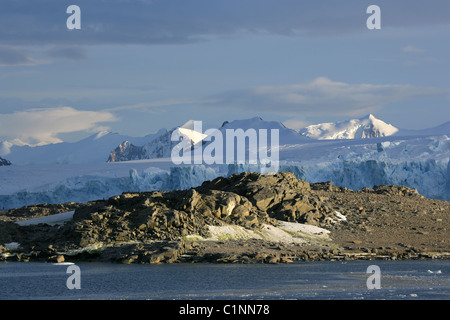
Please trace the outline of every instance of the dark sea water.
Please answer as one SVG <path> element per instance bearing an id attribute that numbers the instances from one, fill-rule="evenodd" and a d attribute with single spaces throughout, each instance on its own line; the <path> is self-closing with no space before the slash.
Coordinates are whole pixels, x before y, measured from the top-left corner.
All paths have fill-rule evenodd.
<path id="1" fill-rule="evenodd" d="M 393 300 L 446 300 L 450 299 L 450 260 L 434 260 L 426 261 L 415 261 L 387 261 L 305 262 L 288 264 L 266 265 L 202 264 L 131 265 L 88 263 L 78 263 L 80 289 L 69 289 L 67 285 L 69 277 L 74 276 L 71 272 L 67 273 L 69 265 L 45 263 L 16 263 L 12 262 L 0 263 L 0 300 L 72 300 L 76 299 L 89 300 L 198 300 L 202 299 L 215 300 L 247 300 L 258 299 L 277 300 L 281 299 L 348 300 L 376 300 L 380 299 Z M 370 265 L 378 265 L 380 272 L 380 289 L 368 289 L 367 280 L 374 274 L 366 272 Z"/>

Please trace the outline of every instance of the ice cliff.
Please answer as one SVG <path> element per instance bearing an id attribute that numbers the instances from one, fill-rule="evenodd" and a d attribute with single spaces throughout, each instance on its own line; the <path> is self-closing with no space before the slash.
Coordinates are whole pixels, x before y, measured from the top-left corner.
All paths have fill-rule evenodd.
<path id="1" fill-rule="evenodd" d="M 28 191 L 24 190 L 7 195 L 0 195 L 0 207 L 4 209 L 39 203 L 83 202 L 100 199 L 105 199 L 123 192 L 134 191 L 170 190 L 177 189 L 187 189 L 201 185 L 204 181 L 213 179 L 219 176 L 225 176 L 246 171 L 261 172 L 261 168 L 257 165 L 231 164 L 226 166 L 208 167 L 200 165 L 181 167 L 173 167 L 167 170 L 151 167 L 141 172 L 131 168 L 129 176 L 119 177 L 82 176 L 68 178 L 60 183 L 41 187 L 41 191 Z M 438 161 L 432 159 L 420 161 L 408 161 L 390 162 L 379 160 L 351 161 L 340 161 L 311 164 L 287 163 L 280 165 L 280 171 L 286 171 L 293 172 L 298 178 L 311 182 L 331 181 L 336 185 L 355 190 L 376 185 L 386 184 L 391 185 L 404 185 L 411 188 L 415 188 L 424 196 L 437 199 L 450 200 L 450 162 Z"/>

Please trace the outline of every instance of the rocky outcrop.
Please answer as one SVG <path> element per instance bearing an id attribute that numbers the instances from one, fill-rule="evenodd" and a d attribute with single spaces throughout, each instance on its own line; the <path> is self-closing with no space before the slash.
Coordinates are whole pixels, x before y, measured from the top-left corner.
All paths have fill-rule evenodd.
<path id="1" fill-rule="evenodd" d="M 137 160 L 142 158 L 144 154 L 144 151 L 142 146 L 136 146 L 131 143 L 128 141 L 124 141 L 115 149 L 111 152 L 108 158 L 107 162 L 114 162 L 132 160 Z"/>
<path id="2" fill-rule="evenodd" d="M 414 188 L 404 187 L 406 186 L 394 185 L 391 186 L 387 185 L 377 185 L 373 187 L 373 191 L 376 193 L 380 194 L 395 195 L 401 196 L 422 197 L 423 199 L 423 196 L 419 194 L 418 190 Z"/>
<path id="3" fill-rule="evenodd" d="M 265 213 L 268 217 L 281 220 L 295 222 L 306 223 L 314 225 L 326 226 L 329 222 L 328 218 L 334 215 L 334 210 L 327 206 L 312 190 L 321 188 L 321 184 L 310 184 L 303 180 L 297 179 L 293 173 L 289 172 L 285 172 L 273 175 L 263 175 L 256 173 L 246 173 L 233 175 L 228 178 L 218 178 L 214 180 L 203 183 L 198 189 L 199 191 L 214 190 L 233 192 L 249 201 L 256 211 Z M 239 207 L 235 210 L 242 210 Z"/>
<path id="4" fill-rule="evenodd" d="M 94 201 L 83 204 L 39 205 L 10 210 L 0 213 L 0 259 L 60 261 L 67 260 L 90 260 L 129 263 L 152 263 L 189 261 L 244 262 L 277 262 L 309 259 L 313 256 L 322 259 L 343 255 L 344 245 L 351 251 L 364 242 L 369 232 L 375 230 L 372 247 L 378 243 L 405 242 L 410 235 L 417 236 L 417 230 L 424 233 L 419 235 L 431 240 L 429 232 L 434 229 L 434 237 L 439 238 L 449 223 L 448 213 L 450 209 L 449 203 L 423 198 L 415 190 L 400 186 L 376 186 L 372 189 L 366 188 L 360 191 L 353 191 L 335 186 L 330 182 L 310 183 L 296 178 L 293 173 L 285 172 L 272 175 L 247 172 L 204 182 L 201 186 L 187 190 L 124 193 L 105 200 Z M 276 241 L 262 237 L 250 239 L 211 239 L 211 228 L 234 226 L 253 234 L 260 234 L 280 227 L 281 221 L 304 224 L 323 230 L 331 230 L 338 242 L 310 241 L 315 235 L 309 234 L 303 241 Z M 38 224 L 30 225 L 20 225 L 14 222 L 51 214 L 74 210 L 72 219 L 61 225 Z M 406 224 L 406 240 L 394 238 L 395 232 L 384 234 L 385 230 L 389 230 L 390 219 L 401 219 L 391 227 L 400 228 Z M 284 234 L 299 237 L 292 229 Z M 419 244 L 425 242 L 424 238 L 414 238 Z M 438 230 L 433 219 L 440 219 Z M 427 229 L 419 224 L 428 221 Z M 440 244 L 439 250 L 445 250 L 445 244 Z"/>
<path id="5" fill-rule="evenodd" d="M 0 166 L 7 166 L 11 165 L 11 162 L 1 157 L 0 158 Z"/>
<path id="6" fill-rule="evenodd" d="M 382 133 L 380 129 L 381 128 L 376 127 L 373 123 L 370 123 L 362 128 L 361 137 L 362 139 L 367 138 L 372 138 L 383 137 L 384 135 L 383 131 Z"/>

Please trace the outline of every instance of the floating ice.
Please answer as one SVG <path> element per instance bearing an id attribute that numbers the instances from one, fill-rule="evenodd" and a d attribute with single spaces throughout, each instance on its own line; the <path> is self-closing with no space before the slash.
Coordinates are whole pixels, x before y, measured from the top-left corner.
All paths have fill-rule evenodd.
<path id="1" fill-rule="evenodd" d="M 6 243 L 5 242 L 4 247 L 9 250 L 14 250 L 19 248 L 20 247 L 20 243 L 16 242 L 12 242 L 8 243 Z"/>
<path id="2" fill-rule="evenodd" d="M 67 212 L 45 216 L 27 220 L 21 221 L 15 223 L 21 226 L 26 226 L 39 224 L 41 223 L 51 225 L 58 225 L 63 224 L 63 223 L 72 219 L 74 212 L 75 211 L 71 211 Z"/>

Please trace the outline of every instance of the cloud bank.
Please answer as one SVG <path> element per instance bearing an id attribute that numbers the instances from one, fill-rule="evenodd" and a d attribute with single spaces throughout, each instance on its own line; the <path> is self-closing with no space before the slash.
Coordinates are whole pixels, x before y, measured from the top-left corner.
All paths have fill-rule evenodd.
<path id="1" fill-rule="evenodd" d="M 70 133 L 84 131 L 99 131 L 107 128 L 99 124 L 101 123 L 117 121 L 117 118 L 112 114 L 108 112 L 98 111 L 82 111 L 69 107 L 60 107 L 58 108 L 30 109 L 13 113 L 0 115 L 0 136 L 13 141 L 20 141 L 24 144 L 31 145 L 41 145 L 62 142 L 58 135 L 65 133 Z"/>
<path id="2" fill-rule="evenodd" d="M 87 55 L 85 49 L 81 47 L 73 46 L 57 46 L 45 51 L 45 54 L 51 58 L 64 59 L 75 61 L 87 60 Z"/>
<path id="3" fill-rule="evenodd" d="M 33 58 L 28 54 L 22 50 L 18 48 L 10 46 L 0 46 L 0 67 L 9 66 L 28 66 L 37 65 L 43 62 L 38 61 Z"/>
<path id="4" fill-rule="evenodd" d="M 433 87 L 424 87 L 405 84 L 400 85 L 354 84 L 334 81 L 324 77 L 320 77 L 306 83 L 275 86 L 261 86 L 240 90 L 231 91 L 220 94 L 214 96 L 215 102 L 207 105 L 209 106 L 233 108 L 263 112 L 271 112 L 288 116 L 297 116 L 305 117 L 317 114 L 327 114 L 331 116 L 362 116 L 370 113 L 374 113 L 389 104 L 400 101 L 423 98 L 449 95 L 449 89 L 444 89 Z"/>

